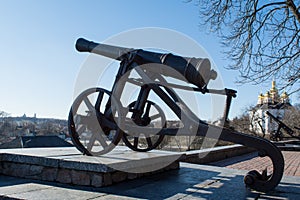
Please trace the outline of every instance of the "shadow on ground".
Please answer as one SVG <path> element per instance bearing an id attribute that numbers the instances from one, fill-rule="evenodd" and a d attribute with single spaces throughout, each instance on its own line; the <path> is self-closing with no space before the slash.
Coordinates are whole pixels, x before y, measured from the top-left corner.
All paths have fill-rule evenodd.
<path id="1" fill-rule="evenodd" d="M 0 195 L 23 199 L 104 199 L 118 198 L 154 199 L 242 199 L 255 199 L 259 198 L 266 199 L 298 199 L 300 195 L 300 186 L 299 177 L 294 177 L 284 178 L 279 186 L 275 190 L 265 194 L 259 193 L 245 188 L 243 181 L 243 176 L 246 172 L 243 171 L 203 165 L 186 164 L 182 164 L 181 169 L 171 171 L 121 183 L 111 186 L 102 188 L 80 187 L 63 184 L 57 184 L 16 178 L 4 176 L 0 176 Z"/>

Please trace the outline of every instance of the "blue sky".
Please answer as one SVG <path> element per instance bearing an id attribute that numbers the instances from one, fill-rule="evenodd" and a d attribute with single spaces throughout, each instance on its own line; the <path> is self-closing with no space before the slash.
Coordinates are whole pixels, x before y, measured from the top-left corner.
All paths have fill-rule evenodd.
<path id="1" fill-rule="evenodd" d="M 161 0 L 143 1 L 138 0 L 124 1 L 118 0 L 102 1 L 78 1 L 64 0 L 38 1 L 28 0 L 24 1 L 6 0 L 0 0 L 1 4 L 0 11 L 0 24 L 1 28 L 0 35 L 0 85 L 1 89 L 0 110 L 7 112 L 14 116 L 26 115 L 31 117 L 35 112 L 38 117 L 52 117 L 66 119 L 72 102 L 74 86 L 79 71 L 88 54 L 75 52 L 74 44 L 77 38 L 84 37 L 100 42 L 121 32 L 137 28 L 150 27 L 155 27 L 171 29 L 182 33 L 190 37 L 202 45 L 213 59 L 222 75 L 225 87 L 238 89 L 238 98 L 234 99 L 230 117 L 238 115 L 245 106 L 255 104 L 260 91 L 265 92 L 269 88 L 271 83 L 259 86 L 249 85 L 238 86 L 234 82 L 238 75 L 238 71 L 228 71 L 223 68 L 228 61 L 225 55 L 221 53 L 220 39 L 215 35 L 203 30 L 199 25 L 200 21 L 197 6 L 193 3 L 186 3 L 182 0 Z M 293 99 L 294 104 L 297 101 Z"/>

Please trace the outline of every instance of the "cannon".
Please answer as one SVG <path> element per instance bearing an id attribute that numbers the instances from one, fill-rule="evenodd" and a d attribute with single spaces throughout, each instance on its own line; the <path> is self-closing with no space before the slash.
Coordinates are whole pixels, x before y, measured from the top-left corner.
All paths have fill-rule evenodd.
<path id="1" fill-rule="evenodd" d="M 279 119 L 273 115 L 268 111 L 266 111 L 266 114 L 278 124 L 278 128 L 271 133 L 270 139 L 274 141 L 279 141 L 284 139 L 285 138 L 294 138 L 300 140 L 300 137 L 295 135 L 295 131 L 288 126 Z M 283 133 L 282 133 L 281 129 L 285 130 L 285 132 L 291 137 L 284 137 Z M 296 129 L 297 129 L 297 127 L 293 127 Z"/>
<path id="2" fill-rule="evenodd" d="M 256 149 L 261 157 L 267 156 L 271 159 L 273 166 L 273 174 L 262 176 L 258 171 L 253 170 L 246 174 L 244 181 L 247 186 L 253 189 L 266 192 L 276 187 L 282 178 L 284 167 L 284 160 L 281 152 L 274 144 L 265 139 L 234 131 L 228 124 L 228 115 L 232 99 L 236 97 L 236 91 L 231 89 L 208 89 L 208 82 L 217 78 L 217 73 L 211 67 L 209 59 L 203 58 L 183 57 L 167 53 L 150 52 L 145 50 L 120 47 L 97 43 L 80 38 L 76 43 L 76 49 L 81 52 L 88 52 L 111 58 L 121 62 L 111 90 L 98 87 L 91 88 L 84 91 L 75 99 L 70 110 L 68 120 L 68 126 L 72 141 L 77 149 L 86 155 L 97 156 L 110 152 L 122 140 L 131 149 L 135 151 L 146 152 L 158 147 L 166 135 L 170 136 L 183 135 L 193 135 L 218 139 L 244 145 Z M 186 103 L 180 97 L 174 89 L 190 90 L 204 94 L 211 94 L 226 95 L 225 107 L 222 119 L 224 126 L 218 126 L 207 123 L 194 114 Z M 154 94 L 165 103 L 170 110 L 180 119 L 181 126 L 168 126 L 168 119 L 160 105 L 149 98 L 150 92 Z M 134 84 L 138 89 L 138 94 L 133 101 L 124 106 L 121 102 L 121 96 L 126 84 Z M 167 76 L 185 82 L 189 85 L 178 84 L 168 81 Z M 129 74 L 134 70 L 137 75 L 133 77 Z M 221 134 L 206 134 L 209 129 L 212 132 Z"/>

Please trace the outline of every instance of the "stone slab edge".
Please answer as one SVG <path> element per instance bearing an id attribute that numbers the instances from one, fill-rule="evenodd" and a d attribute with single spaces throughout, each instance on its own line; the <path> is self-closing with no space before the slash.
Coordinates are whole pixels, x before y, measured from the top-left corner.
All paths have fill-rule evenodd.
<path id="1" fill-rule="evenodd" d="M 4 153 L 0 153 L 0 161 L 3 162 L 10 162 L 27 164 L 43 166 L 47 167 L 62 168 L 72 169 L 79 170 L 87 171 L 100 172 L 108 172 L 115 171 L 115 170 L 103 164 L 99 163 L 77 162 L 79 161 L 70 161 L 57 158 L 52 158 L 37 156 L 24 155 L 16 154 Z"/>
<path id="2" fill-rule="evenodd" d="M 186 152 L 186 155 L 184 159 L 183 159 L 179 161 L 183 162 L 198 164 L 204 164 L 212 162 L 219 161 L 224 159 L 233 157 L 257 151 L 255 149 L 244 146 L 242 145 L 236 144 L 234 145 L 223 146 L 211 148 L 199 150 L 190 151 Z"/>
<path id="3" fill-rule="evenodd" d="M 0 173 L 5 175 L 18 177 L 38 180 L 68 184 L 84 186 L 100 187 L 107 186 L 127 180 L 135 179 L 140 177 L 147 176 L 158 173 L 171 170 L 179 169 L 179 161 L 174 162 L 171 164 L 163 168 L 152 172 L 140 173 L 129 173 L 120 171 L 108 172 L 104 173 L 100 172 L 94 172 L 78 170 L 61 168 L 57 167 L 49 167 L 38 165 L 22 163 L 18 163 L 6 161 L 0 163 Z"/>

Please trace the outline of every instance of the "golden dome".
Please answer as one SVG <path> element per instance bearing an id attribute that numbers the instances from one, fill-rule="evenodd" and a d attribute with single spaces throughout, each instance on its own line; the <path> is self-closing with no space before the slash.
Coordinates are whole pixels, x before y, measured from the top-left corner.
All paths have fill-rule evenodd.
<path id="1" fill-rule="evenodd" d="M 270 96 L 270 92 L 268 90 L 264 96 L 265 97 L 269 98 Z"/>
<path id="2" fill-rule="evenodd" d="M 289 95 L 285 92 L 283 92 L 281 96 L 281 98 L 285 99 L 289 98 Z"/>
<path id="3" fill-rule="evenodd" d="M 272 81 L 272 86 L 270 90 L 270 93 L 273 93 L 277 95 L 278 90 L 277 90 L 276 86 L 276 82 L 274 81 Z"/>
<path id="4" fill-rule="evenodd" d="M 261 92 L 260 95 L 259 94 L 257 103 L 258 105 L 263 104 L 264 96 Z"/>
<path id="5" fill-rule="evenodd" d="M 272 84 L 272 88 L 270 89 L 276 89 L 276 83 L 273 79 Z"/>

